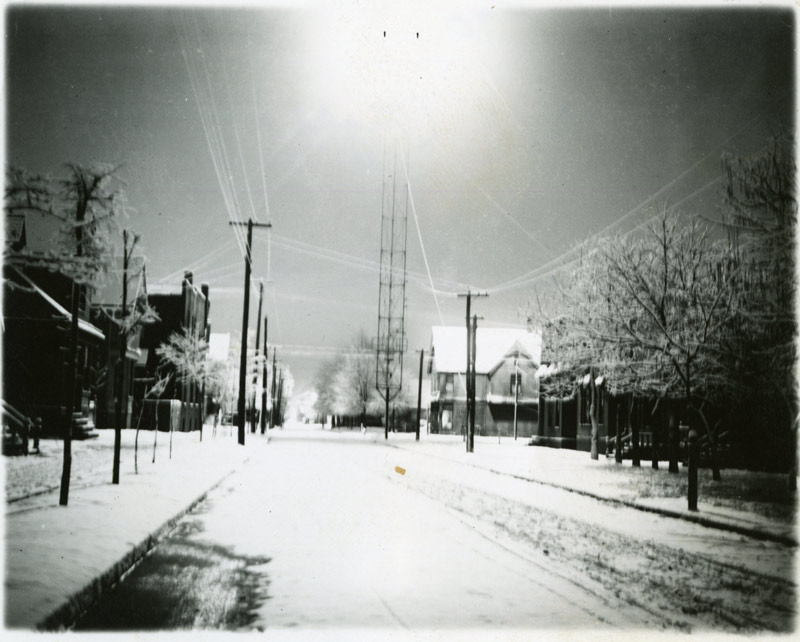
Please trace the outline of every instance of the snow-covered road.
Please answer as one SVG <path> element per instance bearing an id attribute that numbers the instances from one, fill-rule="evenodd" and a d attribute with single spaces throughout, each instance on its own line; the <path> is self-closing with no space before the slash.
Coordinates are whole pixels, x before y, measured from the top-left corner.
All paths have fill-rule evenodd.
<path id="1" fill-rule="evenodd" d="M 724 547 L 704 540 L 702 527 L 604 503 L 440 459 L 319 431 L 288 430 L 277 433 L 270 443 L 253 444 L 250 462 L 211 493 L 198 510 L 187 516 L 171 538 L 162 543 L 81 626 L 87 628 L 187 628 L 408 629 L 418 631 L 521 629 L 659 629 L 786 630 L 792 626 L 794 593 L 790 582 L 762 576 L 732 565 L 739 539 L 747 555 L 751 544 L 734 535 L 724 541 L 732 548 L 716 558 L 708 551 Z M 170 604 L 171 609 L 148 612 L 143 605 Z M 765 554 L 774 563 L 782 551 L 767 547 Z M 144 599 L 156 586 L 161 593 L 158 600 Z M 791 566 L 790 551 L 782 553 Z"/>

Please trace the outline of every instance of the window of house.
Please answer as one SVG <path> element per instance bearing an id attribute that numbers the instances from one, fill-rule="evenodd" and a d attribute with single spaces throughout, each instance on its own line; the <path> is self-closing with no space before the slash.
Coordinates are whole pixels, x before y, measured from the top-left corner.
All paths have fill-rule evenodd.
<path id="1" fill-rule="evenodd" d="M 454 388 L 454 374 L 450 373 L 445 375 L 445 383 L 444 388 L 446 393 L 452 393 Z"/>
<path id="2" fill-rule="evenodd" d="M 516 395 L 517 387 L 520 387 L 520 394 L 521 392 L 522 376 L 522 372 L 511 373 L 510 380 L 510 395 Z"/>

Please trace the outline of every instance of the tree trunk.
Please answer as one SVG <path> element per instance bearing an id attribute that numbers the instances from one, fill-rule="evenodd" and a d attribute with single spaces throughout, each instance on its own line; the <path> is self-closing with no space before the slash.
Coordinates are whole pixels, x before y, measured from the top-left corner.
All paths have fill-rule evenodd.
<path id="1" fill-rule="evenodd" d="M 138 440 L 140 428 L 140 424 L 142 416 L 144 409 L 144 400 L 143 400 L 136 426 L 135 439 L 134 459 L 135 467 L 135 474 L 138 474 Z"/>
<path id="2" fill-rule="evenodd" d="M 590 418 L 591 424 L 590 455 L 592 460 L 598 460 L 598 436 L 599 431 L 598 408 L 599 404 L 597 398 L 598 394 L 597 387 L 595 383 L 595 379 L 594 368 L 590 368 Z"/>
<path id="3" fill-rule="evenodd" d="M 615 463 L 621 464 L 623 460 L 622 455 L 622 428 L 620 419 L 620 406 L 619 399 L 615 398 L 614 406 L 615 426 Z"/>
<path id="4" fill-rule="evenodd" d="M 628 407 L 628 425 L 631 431 L 632 448 L 632 467 L 641 467 L 639 444 L 639 440 L 640 438 L 638 421 L 634 421 L 633 417 L 635 404 L 635 398 L 632 393 L 629 398 Z"/>
<path id="5" fill-rule="evenodd" d="M 156 457 L 157 438 L 158 430 L 158 401 L 156 401 L 155 410 L 155 422 L 154 437 L 153 452 L 152 463 L 155 463 Z"/>
<path id="6" fill-rule="evenodd" d="M 712 481 L 721 481 L 721 474 L 719 462 L 717 443 L 712 430 L 704 413 L 701 408 L 697 410 L 697 414 L 700 418 L 704 426 L 709 442 L 709 451 L 712 470 Z"/>
<path id="7" fill-rule="evenodd" d="M 679 433 L 678 423 L 675 411 L 674 404 L 670 403 L 668 406 L 668 429 L 669 451 L 669 461 L 668 472 L 677 474 L 679 471 L 679 465 L 678 461 L 679 455 L 678 451 Z"/>
<path id="8" fill-rule="evenodd" d="M 650 414 L 651 439 L 652 457 L 652 469 L 657 470 L 659 469 L 659 447 L 658 449 L 660 435 L 659 422 L 655 417 L 655 413 L 657 412 L 659 404 L 658 400 Z"/>

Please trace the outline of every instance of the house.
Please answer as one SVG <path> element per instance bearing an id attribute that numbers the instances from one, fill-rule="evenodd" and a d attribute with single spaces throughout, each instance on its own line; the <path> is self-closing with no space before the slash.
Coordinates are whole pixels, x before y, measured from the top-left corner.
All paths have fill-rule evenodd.
<path id="1" fill-rule="evenodd" d="M 541 358 L 541 335 L 527 330 L 478 327 L 476 336 L 475 380 L 475 435 L 513 436 L 516 415 L 517 435 L 528 437 L 535 433 L 538 423 L 539 386 L 536 374 Z M 466 425 L 466 328 L 462 326 L 433 326 L 432 334 L 430 371 L 431 377 L 430 432 L 443 434 L 464 434 Z"/>
<path id="2" fill-rule="evenodd" d="M 162 421 L 159 413 L 159 428 L 167 429 L 171 420 L 174 428 L 183 431 L 200 430 L 203 420 L 203 389 L 198 384 L 181 380 L 170 366 L 161 363 L 157 350 L 173 334 L 186 330 L 206 339 L 210 333 L 209 315 L 210 305 L 208 284 L 202 284 L 200 288 L 194 285 L 192 272 L 186 271 L 180 286 L 149 286 L 147 296 L 149 304 L 158 313 L 159 321 L 143 326 L 139 346 L 139 357 L 136 367 L 136 383 L 134 389 L 134 397 L 140 404 L 144 400 L 148 388 L 160 376 L 172 375 L 168 384 L 160 399 L 170 401 L 169 421 Z M 151 413 L 145 413 L 142 426 L 153 428 L 155 416 Z"/>
<path id="3" fill-rule="evenodd" d="M 59 262 L 49 254 L 51 237 L 56 234 L 60 221 L 46 213 L 32 212 L 23 214 L 6 214 L 6 254 L 3 269 L 3 300 L 2 333 L 3 357 L 3 401 L 21 415 L 32 419 L 41 418 L 42 433 L 46 435 L 59 436 L 63 434 L 70 392 L 68 388 L 73 368 L 70 358 L 73 280 L 61 271 Z M 83 287 L 78 307 L 77 366 L 73 405 L 73 433 L 74 437 L 87 436 L 91 433 L 90 406 L 94 396 L 100 351 L 105 338 L 104 332 L 90 321 L 91 289 Z"/>
<path id="4" fill-rule="evenodd" d="M 43 435 L 61 436 L 66 417 L 70 377 L 72 366 L 70 362 L 71 294 L 71 280 L 63 275 L 40 268 L 20 268 L 7 264 L 4 268 L 3 329 L 3 399 L 19 412 L 30 418 L 41 418 Z M 77 374 L 73 403 L 73 412 L 83 418 L 82 424 L 89 418 L 99 355 L 105 336 L 101 330 L 87 320 L 88 312 L 86 306 L 81 306 L 78 321 Z"/>

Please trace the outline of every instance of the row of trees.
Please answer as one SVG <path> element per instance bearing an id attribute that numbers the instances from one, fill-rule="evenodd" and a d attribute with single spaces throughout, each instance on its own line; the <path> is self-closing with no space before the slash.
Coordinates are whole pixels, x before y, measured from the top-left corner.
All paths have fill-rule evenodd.
<path id="1" fill-rule="evenodd" d="M 639 395 L 660 400 L 679 400 L 683 405 L 682 420 L 704 435 L 711 449 L 715 480 L 720 468 L 713 457 L 721 435 L 731 428 L 733 416 L 743 428 L 740 438 L 752 438 L 752 444 L 771 460 L 757 463 L 779 465 L 779 455 L 790 452 L 794 469 L 796 407 L 794 393 L 794 244 L 797 208 L 793 141 L 776 136 L 761 153 L 750 157 L 729 155 L 722 158 L 726 181 L 718 216 L 686 216 L 664 206 L 645 228 L 626 237 L 604 238 L 583 247 L 575 266 L 530 306 L 529 322 L 543 328 L 545 359 L 556 364 L 555 374 L 542 382 L 542 391 L 557 395 L 569 394 L 579 379 L 589 379 L 593 458 L 597 457 L 598 408 L 597 385 L 602 380 L 610 393 Z M 677 418 L 671 422 L 670 442 L 677 443 Z M 671 452 L 670 470 L 677 471 L 677 452 Z"/>
<path id="2" fill-rule="evenodd" d="M 318 416 L 331 416 L 343 418 L 366 425 L 368 417 L 380 416 L 384 414 L 384 402 L 376 388 L 376 356 L 374 350 L 370 349 L 368 338 L 364 332 L 360 330 L 342 350 L 339 355 L 322 363 L 316 373 L 314 384 L 317 395 L 314 409 Z M 416 409 L 416 398 L 412 399 L 404 390 L 391 402 L 403 421 L 413 421 L 411 410 Z"/>

